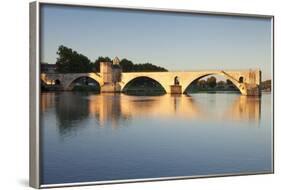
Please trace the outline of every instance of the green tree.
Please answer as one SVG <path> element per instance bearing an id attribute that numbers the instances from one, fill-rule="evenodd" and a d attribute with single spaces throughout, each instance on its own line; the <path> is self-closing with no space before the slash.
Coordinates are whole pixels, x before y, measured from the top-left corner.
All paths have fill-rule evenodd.
<path id="1" fill-rule="evenodd" d="M 57 68 L 58 72 L 63 73 L 74 73 L 91 72 L 92 70 L 93 65 L 89 59 L 85 56 L 74 51 L 72 49 L 62 45 L 60 46 L 59 47 L 57 53 L 58 57 L 56 63 Z"/>
<path id="2" fill-rule="evenodd" d="M 135 64 L 131 61 L 127 59 L 123 59 L 120 61 L 120 65 L 121 67 L 123 72 L 151 72 L 155 71 L 156 72 L 166 71 L 168 70 L 162 67 L 157 66 L 150 63 L 145 63 Z"/>
<path id="3" fill-rule="evenodd" d="M 217 88 L 223 89 L 224 87 L 225 89 L 226 84 L 227 83 L 223 81 L 219 81 L 218 83 L 217 81 Z"/>
<path id="4" fill-rule="evenodd" d="M 207 83 L 206 80 L 202 79 L 203 80 L 198 80 L 197 85 L 197 87 L 201 88 L 205 88 Z"/>
<path id="5" fill-rule="evenodd" d="M 226 81 L 227 85 L 233 85 L 233 84 L 228 78 Z"/>
<path id="6" fill-rule="evenodd" d="M 80 54 L 68 47 L 61 45 L 58 49 L 57 53 L 58 57 L 56 63 L 57 71 L 60 73 L 72 73 L 91 72 L 95 71 L 96 72 L 100 72 L 100 62 L 112 62 L 112 60 L 108 57 L 103 57 L 101 56 L 96 59 L 94 63 L 93 63 L 85 56 L 81 54 Z M 150 63 L 145 63 L 135 64 L 131 61 L 125 58 L 120 61 L 120 68 L 121 66 L 123 72 L 149 72 L 156 71 L 154 72 L 163 71 L 168 71 L 165 68 L 154 65 Z M 114 67 L 119 67 L 118 65 L 114 65 Z"/>
<path id="7" fill-rule="evenodd" d="M 220 81 L 216 84 L 220 86 L 225 86 L 226 83 L 224 81 Z"/>
<path id="8" fill-rule="evenodd" d="M 136 72 L 152 72 L 150 71 L 163 72 L 168 70 L 162 67 L 157 66 L 150 63 L 144 63 L 142 64 L 134 64 L 133 69 Z"/>
<path id="9" fill-rule="evenodd" d="M 208 78 L 207 81 L 207 85 L 212 88 L 214 88 L 216 85 L 216 78 L 213 76 L 212 76 Z"/>
<path id="10" fill-rule="evenodd" d="M 121 67 L 123 72 L 130 72 L 134 71 L 134 65 L 132 61 L 126 59 L 122 59 L 119 64 L 120 64 Z"/>

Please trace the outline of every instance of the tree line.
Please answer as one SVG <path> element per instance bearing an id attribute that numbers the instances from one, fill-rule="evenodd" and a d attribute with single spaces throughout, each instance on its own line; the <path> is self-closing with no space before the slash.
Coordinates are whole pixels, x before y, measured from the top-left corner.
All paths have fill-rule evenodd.
<path id="1" fill-rule="evenodd" d="M 100 56 L 93 62 L 87 57 L 84 55 L 79 53 L 72 49 L 62 45 L 58 47 L 57 55 L 58 55 L 56 62 L 56 68 L 57 72 L 62 73 L 79 73 L 96 72 L 100 72 L 100 62 L 110 62 L 114 61 L 112 60 L 108 57 L 104 57 Z M 154 65 L 150 63 L 143 63 L 135 64 L 130 60 L 124 58 L 119 63 L 121 67 L 123 72 L 150 72 L 148 71 L 163 72 L 168 71 L 168 70 L 162 67 Z"/>
<path id="2" fill-rule="evenodd" d="M 200 79 L 195 81 L 190 85 L 189 90 L 194 90 L 198 91 L 205 90 L 238 90 L 232 82 L 228 79 L 225 81 L 217 81 L 216 77 L 212 76 L 206 79 Z"/>

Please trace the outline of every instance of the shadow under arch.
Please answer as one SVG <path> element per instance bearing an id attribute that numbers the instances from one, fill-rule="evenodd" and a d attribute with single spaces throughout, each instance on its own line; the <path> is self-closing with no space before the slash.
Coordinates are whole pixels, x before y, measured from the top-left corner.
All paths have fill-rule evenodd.
<path id="1" fill-rule="evenodd" d="M 144 76 L 139 76 L 132 79 L 123 86 L 122 92 L 128 95 L 162 95 L 166 94 L 166 91 L 162 84 L 156 80 L 150 77 Z"/>
<path id="2" fill-rule="evenodd" d="M 187 93 L 189 87 L 196 82 L 205 77 L 210 76 L 214 76 L 218 75 L 223 77 L 224 78 L 229 80 L 237 90 L 238 91 L 243 95 L 245 90 L 246 90 L 244 85 L 241 84 L 240 81 L 236 81 L 236 80 L 228 76 L 222 72 L 214 72 L 212 73 L 204 74 L 196 77 L 190 81 L 190 82 L 186 84 L 184 89 L 183 93 Z"/>
<path id="3" fill-rule="evenodd" d="M 89 76 L 80 76 L 70 81 L 66 87 L 66 89 L 71 90 L 88 91 L 93 91 L 100 92 L 101 86 L 99 82 L 95 79 Z"/>
<path id="4" fill-rule="evenodd" d="M 40 79 L 40 81 L 41 89 L 43 87 L 47 87 L 48 85 L 44 80 Z"/>
<path id="5" fill-rule="evenodd" d="M 45 82 L 44 80 L 40 79 L 40 87 L 42 92 L 47 91 L 58 91 L 62 90 L 62 86 L 60 80 L 58 79 L 54 80 L 50 80 L 49 83 Z"/>

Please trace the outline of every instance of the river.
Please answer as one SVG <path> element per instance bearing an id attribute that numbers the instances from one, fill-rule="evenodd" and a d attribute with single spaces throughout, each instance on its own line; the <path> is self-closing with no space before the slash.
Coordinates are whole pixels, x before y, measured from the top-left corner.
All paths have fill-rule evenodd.
<path id="1" fill-rule="evenodd" d="M 42 184 L 51 184 L 96 181 L 184 176 L 265 172 L 272 172 L 272 103 L 271 94 L 264 94 L 260 97 L 248 97 L 233 93 L 202 93 L 176 96 L 168 94 L 161 96 L 130 96 L 122 94 L 99 94 L 72 92 L 41 93 L 41 119 L 40 123 L 41 135 L 41 176 Z"/>

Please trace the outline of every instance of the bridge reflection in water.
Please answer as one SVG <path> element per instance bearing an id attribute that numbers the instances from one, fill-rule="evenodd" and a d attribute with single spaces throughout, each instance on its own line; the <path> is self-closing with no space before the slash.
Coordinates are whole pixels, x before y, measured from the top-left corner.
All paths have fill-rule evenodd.
<path id="1" fill-rule="evenodd" d="M 230 108 L 226 114 L 226 116 L 231 118 L 235 120 L 249 120 L 253 121 L 254 120 L 259 121 L 261 116 L 261 98 L 259 97 L 253 97 L 239 96 L 233 103 L 233 104 Z"/>
<path id="2" fill-rule="evenodd" d="M 130 120 L 130 118 L 145 117 L 178 118 L 178 119 L 195 120 L 201 119 L 199 120 L 238 121 L 242 121 L 259 122 L 261 113 L 261 97 L 252 97 L 235 94 L 222 94 L 228 99 L 221 101 L 220 94 L 209 94 L 195 95 L 191 97 L 183 95 L 179 95 L 177 96 L 168 94 L 161 96 L 129 96 L 122 94 L 97 94 L 97 95 L 86 93 L 63 92 L 59 93 L 42 93 L 41 98 L 41 112 L 46 112 L 50 109 L 55 109 L 57 119 L 60 124 L 60 131 L 65 132 L 73 127 L 83 127 L 83 125 L 76 125 L 75 123 L 94 117 L 96 122 L 92 125 L 102 127 L 108 125 L 108 124 L 114 128 L 120 126 L 119 121 L 125 122 Z M 212 97 L 213 99 L 206 99 L 204 96 Z"/>

